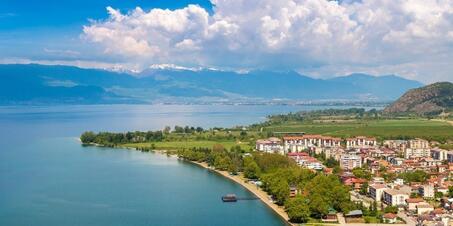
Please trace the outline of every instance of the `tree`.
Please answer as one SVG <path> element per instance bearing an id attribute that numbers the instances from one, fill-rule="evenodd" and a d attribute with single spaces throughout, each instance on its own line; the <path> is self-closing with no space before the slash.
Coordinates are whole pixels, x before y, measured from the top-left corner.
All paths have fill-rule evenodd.
<path id="1" fill-rule="evenodd" d="M 85 144 L 92 143 L 95 141 L 96 135 L 94 132 L 88 131 L 89 132 L 84 132 L 81 136 L 80 138 L 81 142 Z"/>
<path id="2" fill-rule="evenodd" d="M 441 192 L 436 192 L 435 194 L 435 198 L 438 199 L 442 198 L 443 197 L 443 193 Z"/>
<path id="3" fill-rule="evenodd" d="M 404 179 L 404 181 L 409 182 L 407 183 L 414 182 L 424 182 L 428 179 L 429 175 L 425 172 L 421 170 L 416 170 L 412 172 L 408 172 L 402 173 L 398 176 Z"/>
<path id="4" fill-rule="evenodd" d="M 329 205 L 320 194 L 316 194 L 310 197 L 309 207 L 312 213 L 319 218 L 320 218 L 328 213 Z"/>
<path id="5" fill-rule="evenodd" d="M 396 206 L 388 206 L 384 208 L 384 212 L 387 213 L 395 213 L 395 215 L 398 211 L 398 207 Z"/>
<path id="6" fill-rule="evenodd" d="M 449 198 L 453 198 L 453 186 L 450 186 L 448 190 L 448 194 Z"/>
<path id="7" fill-rule="evenodd" d="M 368 182 L 366 182 L 361 185 L 359 193 L 362 195 L 366 195 L 368 192 Z"/>
<path id="8" fill-rule="evenodd" d="M 253 179 L 258 179 L 259 176 L 261 172 L 259 167 L 252 157 L 245 157 L 243 161 L 244 161 L 244 175 L 246 178 Z"/>
<path id="9" fill-rule="evenodd" d="M 294 198 L 290 199 L 286 202 L 285 209 L 291 222 L 300 223 L 305 223 L 309 219 L 310 213 L 310 209 L 308 205 L 307 206 L 308 201 L 307 199 L 301 196 L 297 196 Z"/>
<path id="10" fill-rule="evenodd" d="M 356 177 L 365 179 L 370 180 L 371 178 L 371 173 L 367 170 L 363 168 L 354 168 L 352 171 L 352 172 Z"/>

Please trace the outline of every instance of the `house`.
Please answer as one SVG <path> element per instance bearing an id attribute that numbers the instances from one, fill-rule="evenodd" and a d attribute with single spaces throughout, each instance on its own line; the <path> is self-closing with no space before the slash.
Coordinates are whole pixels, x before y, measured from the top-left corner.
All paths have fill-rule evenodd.
<path id="1" fill-rule="evenodd" d="M 369 196 L 373 199 L 378 202 L 381 201 L 383 196 L 383 192 L 387 189 L 389 189 L 383 184 L 373 184 L 371 185 L 370 185 L 368 189 L 369 189 Z"/>
<path id="2" fill-rule="evenodd" d="M 351 210 L 353 211 L 349 211 L 349 213 L 345 214 L 345 217 L 350 218 L 360 218 L 364 215 L 363 214 L 362 210 Z"/>
<path id="3" fill-rule="evenodd" d="M 446 195 L 448 191 L 448 187 L 446 186 L 440 186 L 436 188 L 437 192 L 440 192 L 445 195 L 445 193 Z"/>
<path id="4" fill-rule="evenodd" d="M 294 159 L 299 166 L 314 170 L 323 170 L 325 167 L 320 161 L 315 158 L 308 155 L 308 153 L 304 152 L 300 152 L 298 153 L 287 153 L 288 157 Z"/>
<path id="5" fill-rule="evenodd" d="M 298 193 L 297 187 L 295 186 L 291 186 L 290 189 L 290 196 L 291 198 L 295 197 Z"/>
<path id="6" fill-rule="evenodd" d="M 346 179 L 342 180 L 343 184 L 347 186 L 351 186 L 352 188 L 353 189 L 357 191 L 361 189 L 362 185 L 368 181 L 365 179 L 353 177 L 348 177 L 350 178 L 344 178 Z"/>
<path id="7" fill-rule="evenodd" d="M 397 165 L 398 166 L 403 164 L 404 163 L 404 159 L 403 158 L 393 157 L 389 159 L 389 162 L 394 165 Z"/>
<path id="8" fill-rule="evenodd" d="M 396 178 L 398 179 L 394 179 L 396 180 L 393 182 L 395 185 L 402 186 L 404 185 L 404 179 L 400 178 Z"/>
<path id="9" fill-rule="evenodd" d="M 423 213 L 428 213 L 434 210 L 434 207 L 428 204 L 420 204 L 416 205 L 416 211 L 418 215 L 425 214 Z"/>
<path id="10" fill-rule="evenodd" d="M 416 211 L 416 206 L 420 204 L 427 204 L 423 199 L 419 198 L 408 198 L 410 199 L 406 199 L 407 210 L 412 211 Z"/>
<path id="11" fill-rule="evenodd" d="M 373 177 L 372 180 L 373 185 L 374 184 L 379 184 L 377 183 L 381 184 L 384 184 L 385 182 L 384 178 L 380 177 Z"/>
<path id="12" fill-rule="evenodd" d="M 397 222 L 397 215 L 393 213 L 387 213 L 383 215 L 384 223 L 386 223 L 393 224 Z"/>
<path id="13" fill-rule="evenodd" d="M 396 206 L 404 206 L 406 205 L 406 201 L 405 200 L 409 198 L 409 194 L 400 190 L 392 189 L 387 189 L 383 191 L 383 200 L 387 205 Z"/>
<path id="14" fill-rule="evenodd" d="M 337 212 L 332 208 L 329 208 L 329 210 L 328 214 L 321 218 L 322 222 L 327 223 L 334 223 L 338 222 L 337 216 Z"/>
<path id="15" fill-rule="evenodd" d="M 434 186 L 430 185 L 423 185 L 418 188 L 418 192 L 422 197 L 427 198 L 434 198 L 435 193 L 434 188 Z"/>

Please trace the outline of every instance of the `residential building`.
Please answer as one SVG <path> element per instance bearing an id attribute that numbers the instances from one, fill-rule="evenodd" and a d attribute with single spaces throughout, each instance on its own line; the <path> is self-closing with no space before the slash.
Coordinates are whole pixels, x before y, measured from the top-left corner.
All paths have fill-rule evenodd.
<path id="1" fill-rule="evenodd" d="M 396 178 L 398 179 L 395 179 L 394 184 L 399 186 L 403 186 L 404 184 L 404 179 L 400 178 Z"/>
<path id="2" fill-rule="evenodd" d="M 291 136 L 283 137 L 284 147 L 285 151 L 294 152 L 299 152 L 308 148 L 315 147 L 341 147 L 341 138 L 336 138 L 328 136 L 316 135 L 305 135 L 301 136 Z"/>
<path id="3" fill-rule="evenodd" d="M 393 224 L 397 222 L 397 215 L 393 213 L 387 213 L 383 215 L 384 223 Z"/>
<path id="4" fill-rule="evenodd" d="M 284 148 L 283 150 L 282 142 L 279 138 L 273 137 L 266 139 L 261 139 L 256 141 L 256 150 L 271 153 L 283 153 Z"/>
<path id="5" fill-rule="evenodd" d="M 406 205 L 406 199 L 410 198 L 409 197 L 408 193 L 399 190 L 393 189 L 387 189 L 383 191 L 383 200 L 387 205 L 396 206 L 402 206 Z"/>
<path id="6" fill-rule="evenodd" d="M 370 137 L 358 136 L 359 137 L 352 138 L 348 138 L 346 141 L 346 145 L 347 149 L 358 148 L 372 148 L 377 146 L 377 142 L 375 138 L 374 137 Z"/>
<path id="7" fill-rule="evenodd" d="M 393 157 L 389 159 L 389 162 L 394 165 L 402 165 L 404 161 L 404 160 L 403 158 Z"/>
<path id="8" fill-rule="evenodd" d="M 351 154 L 345 154 L 341 156 L 340 161 L 340 167 L 343 169 L 347 170 L 351 170 L 357 167 L 361 167 L 362 165 L 361 157 L 359 155 Z"/>
<path id="9" fill-rule="evenodd" d="M 407 210 L 412 211 L 416 211 L 416 206 L 420 204 L 427 204 L 423 199 L 419 198 L 408 198 L 410 199 L 406 199 Z"/>
<path id="10" fill-rule="evenodd" d="M 391 149 L 402 150 L 404 150 L 406 147 L 408 142 L 405 140 L 385 140 L 383 143 L 384 146 Z"/>
<path id="11" fill-rule="evenodd" d="M 294 159 L 299 166 L 314 170 L 323 170 L 325 167 L 320 161 L 315 158 L 308 155 L 308 153 L 304 152 L 300 152 L 298 153 L 288 153 L 288 157 Z"/>
<path id="12" fill-rule="evenodd" d="M 447 157 L 448 151 L 443 149 L 433 149 L 429 152 L 431 153 L 431 157 L 436 160 L 441 160 L 439 161 L 447 160 Z"/>
<path id="13" fill-rule="evenodd" d="M 406 148 L 404 152 L 404 155 L 406 159 L 416 158 L 429 157 L 430 157 L 430 149 L 426 148 Z"/>
<path id="14" fill-rule="evenodd" d="M 383 192 L 387 189 L 386 185 L 382 184 L 373 184 L 369 186 L 369 196 L 373 199 L 378 202 L 382 200 L 383 194 Z"/>
<path id="15" fill-rule="evenodd" d="M 449 151 L 447 154 L 447 160 L 449 163 L 453 163 L 453 151 Z"/>
<path id="16" fill-rule="evenodd" d="M 430 145 L 428 141 L 427 140 L 416 138 L 418 139 L 413 139 L 408 141 L 408 148 L 415 149 L 429 149 L 430 147 Z"/>
<path id="17" fill-rule="evenodd" d="M 420 194 L 422 197 L 427 198 L 434 198 L 435 193 L 434 186 L 430 185 L 423 185 L 418 188 L 419 195 Z"/>
<path id="18" fill-rule="evenodd" d="M 416 211 L 418 215 L 425 214 L 423 213 L 428 213 L 434 210 L 434 207 L 429 204 L 420 204 L 416 205 Z"/>

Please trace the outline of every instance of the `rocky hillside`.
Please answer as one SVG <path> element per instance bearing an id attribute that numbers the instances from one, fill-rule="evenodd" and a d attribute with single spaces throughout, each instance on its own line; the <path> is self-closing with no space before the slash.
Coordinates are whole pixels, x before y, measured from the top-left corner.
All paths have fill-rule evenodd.
<path id="1" fill-rule="evenodd" d="M 439 114 L 443 112 L 451 112 L 453 109 L 453 83 L 447 82 L 440 82 L 429 85 L 420 88 L 412 89 L 407 92 L 396 101 L 392 104 L 384 109 L 384 113 L 413 113 L 421 115 L 432 115 Z"/>

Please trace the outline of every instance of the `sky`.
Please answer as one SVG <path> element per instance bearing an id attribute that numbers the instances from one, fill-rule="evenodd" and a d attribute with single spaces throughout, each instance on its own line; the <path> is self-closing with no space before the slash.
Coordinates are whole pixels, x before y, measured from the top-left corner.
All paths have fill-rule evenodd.
<path id="1" fill-rule="evenodd" d="M 0 0 L 0 63 L 26 63 L 63 64 L 91 68 L 140 71 L 150 67 L 160 66 L 194 68 L 213 68 L 221 70 L 247 71 L 252 70 L 294 70 L 306 75 L 319 78 L 328 78 L 358 72 L 379 75 L 393 74 L 427 83 L 439 81 L 453 81 L 453 0 L 345 0 L 341 1 L 315 0 L 183 0 L 176 1 L 164 0 L 94 0 L 63 1 L 51 0 Z"/>

